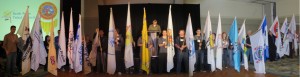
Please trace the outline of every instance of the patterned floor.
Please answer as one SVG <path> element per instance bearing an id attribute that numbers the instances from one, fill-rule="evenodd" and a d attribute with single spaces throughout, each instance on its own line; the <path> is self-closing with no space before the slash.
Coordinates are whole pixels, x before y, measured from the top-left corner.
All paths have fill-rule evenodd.
<path id="1" fill-rule="evenodd" d="M 300 67 L 299 63 L 299 59 L 298 57 L 296 58 L 291 59 L 289 58 L 284 58 L 277 61 L 272 61 L 274 62 L 267 61 L 266 64 L 266 72 L 272 74 L 283 77 L 299 77 L 299 75 L 300 71 L 299 73 Z"/>

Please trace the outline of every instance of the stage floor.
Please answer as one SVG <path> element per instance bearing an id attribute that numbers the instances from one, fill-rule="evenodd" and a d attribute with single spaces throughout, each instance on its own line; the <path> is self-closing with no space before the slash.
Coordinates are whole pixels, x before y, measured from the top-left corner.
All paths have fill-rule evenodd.
<path id="1" fill-rule="evenodd" d="M 189 75 L 184 73 L 178 74 L 174 73 L 156 74 L 147 75 L 143 74 L 124 74 L 120 75 L 116 74 L 112 75 L 108 75 L 107 73 L 97 73 L 93 72 L 87 75 L 83 75 L 83 73 L 78 73 L 66 71 L 60 71 L 59 69 L 58 73 L 58 77 L 115 77 L 119 76 L 126 77 L 148 77 L 146 76 L 155 77 L 186 77 Z M 242 68 L 240 73 L 236 72 L 233 68 L 226 68 L 222 70 L 223 71 L 218 70 L 214 72 L 196 72 L 194 73 L 194 77 L 278 77 L 278 76 L 271 74 L 255 74 L 253 70 L 247 71 L 243 69 Z M 24 75 L 27 76 L 38 76 L 51 77 L 55 77 L 55 76 L 51 74 L 46 72 L 42 69 L 40 69 L 36 72 L 31 72 L 31 74 Z"/>

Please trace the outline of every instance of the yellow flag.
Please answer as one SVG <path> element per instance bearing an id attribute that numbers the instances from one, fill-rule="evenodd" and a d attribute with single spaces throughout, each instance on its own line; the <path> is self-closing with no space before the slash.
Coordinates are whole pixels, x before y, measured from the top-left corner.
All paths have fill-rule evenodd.
<path id="1" fill-rule="evenodd" d="M 148 38 L 147 27 L 146 16 L 146 12 L 144 7 L 143 25 L 142 32 L 142 68 L 141 69 L 147 72 L 148 75 L 149 73 L 149 61 L 150 63 L 149 58 L 150 58 L 147 46 Z"/>
<path id="2" fill-rule="evenodd" d="M 48 72 L 49 72 L 54 75 L 57 76 L 57 66 L 56 55 L 56 51 L 54 43 L 55 39 L 54 41 L 54 25 L 53 27 L 54 23 L 52 21 L 52 25 L 50 27 L 50 42 L 49 46 L 48 61 Z"/>

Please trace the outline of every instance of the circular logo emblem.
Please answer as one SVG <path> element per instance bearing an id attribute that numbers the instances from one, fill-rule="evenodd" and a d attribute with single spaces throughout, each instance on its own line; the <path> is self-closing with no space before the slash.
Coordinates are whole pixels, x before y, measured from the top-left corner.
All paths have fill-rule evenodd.
<path id="1" fill-rule="evenodd" d="M 49 2 L 44 2 L 46 3 L 41 4 L 39 8 L 39 14 L 40 14 L 42 18 L 47 19 L 51 19 L 55 17 L 57 13 L 57 9 L 55 5 L 53 3 Z"/>

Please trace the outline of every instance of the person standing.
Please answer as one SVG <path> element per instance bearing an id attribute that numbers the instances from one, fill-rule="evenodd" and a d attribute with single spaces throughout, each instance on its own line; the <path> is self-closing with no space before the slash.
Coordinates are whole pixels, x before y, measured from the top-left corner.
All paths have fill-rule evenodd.
<path id="1" fill-rule="evenodd" d="M 117 71 L 119 75 L 121 75 L 124 69 L 124 60 L 122 56 L 123 56 L 122 52 L 122 48 L 124 45 L 124 40 L 122 36 L 121 35 L 120 33 L 119 35 L 119 29 L 116 28 L 114 34 L 115 32 L 114 36 L 115 34 L 115 42 L 114 40 L 115 45 L 115 49 L 116 63 L 116 73 Z"/>
<path id="2" fill-rule="evenodd" d="M 143 70 L 141 70 L 142 66 L 142 56 L 143 58 L 142 53 L 143 52 L 142 49 L 143 42 L 142 37 L 141 35 L 138 39 L 137 46 L 139 47 L 140 51 L 139 55 L 140 57 L 139 71 L 139 73 L 142 73 Z M 152 47 L 153 49 L 153 43 L 151 37 L 150 38 L 148 34 L 148 41 L 146 46 L 148 49 L 149 52 Z M 150 57 L 152 55 L 149 55 L 149 59 Z M 141 33 L 142 33 L 142 32 L 141 31 Z M 151 66 L 151 65 L 150 64 L 150 66 Z"/>
<path id="3" fill-rule="evenodd" d="M 158 54 L 157 56 L 158 52 L 158 43 L 157 45 L 158 41 L 157 42 L 158 38 L 158 34 L 162 33 L 161 32 L 161 30 L 160 25 L 157 24 L 157 20 L 153 20 L 152 24 L 149 26 L 148 31 L 152 40 L 153 46 L 150 50 L 151 58 L 150 64 L 151 68 L 150 67 L 151 73 L 157 73 L 158 71 L 157 66 L 158 68 L 158 63 L 157 65 L 158 59 Z"/>
<path id="4" fill-rule="evenodd" d="M 289 42 L 289 56 L 287 57 L 292 58 L 293 58 L 294 54 L 294 50 L 293 41 L 294 37 L 290 30 L 288 30 L 287 39 Z"/>
<path id="5" fill-rule="evenodd" d="M 107 36 L 104 36 L 104 31 L 101 29 L 99 29 L 99 35 L 100 39 L 99 37 L 100 40 L 98 41 L 102 42 L 99 44 L 102 44 L 97 47 L 96 63 L 96 68 L 97 72 L 100 72 L 102 70 L 103 73 L 106 73 L 107 55 L 108 45 L 107 47 L 108 43 Z M 94 36 L 93 38 L 95 38 L 96 34 L 96 32 Z"/>
<path id="6" fill-rule="evenodd" d="M 16 68 L 16 64 L 17 50 L 18 37 L 15 33 L 14 35 L 16 28 L 15 26 L 11 26 L 10 29 L 10 33 L 6 34 L 4 38 L 3 44 L 3 48 L 5 49 L 7 57 L 6 73 L 7 74 L 9 75 L 7 76 L 11 76 L 12 74 L 16 74 L 12 72 L 15 72 Z"/>
<path id="7" fill-rule="evenodd" d="M 159 49 L 160 49 L 159 51 L 159 55 L 158 56 L 159 60 L 158 64 L 159 64 L 158 70 L 160 71 L 157 72 L 161 73 L 165 73 L 167 70 L 167 32 L 168 31 L 164 30 L 162 31 L 162 35 L 158 40 Z"/>
<path id="8" fill-rule="evenodd" d="M 23 51 L 24 46 L 24 42 L 26 42 L 21 38 L 23 37 L 19 37 L 18 39 L 17 48 L 18 48 L 17 51 L 17 58 L 16 62 L 17 66 L 18 69 L 16 70 L 19 70 L 20 73 L 22 70 L 22 58 L 24 50 Z"/>
<path id="9" fill-rule="evenodd" d="M 204 51 L 205 48 L 201 47 L 206 45 L 204 43 L 203 45 L 204 37 L 205 39 L 204 35 L 201 34 L 201 30 L 198 28 L 196 31 L 196 35 L 194 36 L 195 40 L 194 44 L 195 42 L 196 56 L 196 65 L 195 63 L 196 70 L 203 71 L 204 69 L 204 55 L 205 49 Z"/>
<path id="10" fill-rule="evenodd" d="M 250 63 L 253 63 L 253 58 L 251 45 L 250 38 L 251 33 L 252 35 L 252 31 L 250 29 L 247 33 L 246 40 L 246 45 L 248 56 L 249 60 L 250 58 Z"/>
<path id="11" fill-rule="evenodd" d="M 223 64 L 225 68 L 229 67 L 230 66 L 229 59 L 229 53 L 228 48 L 229 44 L 228 40 L 229 40 L 226 32 L 223 32 L 222 35 L 222 43 L 223 53 L 223 57 L 222 55 L 223 59 Z"/>
<path id="12" fill-rule="evenodd" d="M 268 33 L 268 39 L 269 49 L 270 55 L 269 53 L 270 57 L 270 61 L 275 61 L 276 55 L 276 48 L 277 50 L 275 43 L 275 37 L 270 30 Z"/>
<path id="13" fill-rule="evenodd" d="M 44 46 L 47 53 L 48 54 L 49 50 L 50 36 L 48 35 L 45 36 Z M 48 68 L 48 55 L 47 55 L 46 59 L 46 63 L 44 69 L 44 71 L 49 71 L 47 70 Z"/>
<path id="14" fill-rule="evenodd" d="M 58 35 L 54 38 L 55 42 L 56 55 L 56 59 L 58 57 L 59 49 L 59 40 L 60 30 L 57 31 Z"/>
<path id="15" fill-rule="evenodd" d="M 184 65 L 185 71 L 186 72 L 188 72 L 188 68 L 189 64 L 187 63 L 189 63 L 188 54 L 189 54 L 187 49 L 186 46 L 187 48 L 186 43 L 185 34 L 184 30 L 179 30 L 179 35 L 175 40 L 175 46 L 177 50 L 177 68 L 176 72 L 179 73 L 181 72 L 182 64 Z M 183 64 L 182 62 L 183 60 Z"/>

